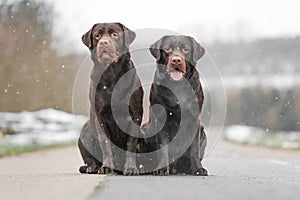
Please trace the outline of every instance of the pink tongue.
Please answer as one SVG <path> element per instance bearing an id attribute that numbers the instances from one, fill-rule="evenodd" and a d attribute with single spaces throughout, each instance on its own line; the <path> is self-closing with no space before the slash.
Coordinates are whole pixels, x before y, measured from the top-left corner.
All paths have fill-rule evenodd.
<path id="1" fill-rule="evenodd" d="M 183 73 L 179 71 L 175 70 L 177 71 L 174 71 L 170 72 L 170 75 L 172 79 L 176 81 L 180 80 L 183 76 Z"/>

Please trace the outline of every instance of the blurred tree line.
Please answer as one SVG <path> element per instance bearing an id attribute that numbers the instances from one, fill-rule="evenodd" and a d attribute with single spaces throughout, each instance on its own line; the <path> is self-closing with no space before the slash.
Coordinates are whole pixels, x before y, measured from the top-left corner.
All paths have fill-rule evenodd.
<path id="1" fill-rule="evenodd" d="M 300 86 L 298 86 L 287 88 L 280 88 L 261 86 L 258 85 L 254 87 L 225 87 L 226 91 L 226 113 L 225 126 L 238 124 L 242 125 L 258 127 L 265 129 L 267 131 L 282 131 L 286 132 L 293 131 L 300 131 Z M 201 116 L 202 123 L 207 126 L 209 125 L 220 125 L 223 119 L 223 115 L 220 115 L 219 111 L 224 109 L 218 101 L 220 97 L 220 88 L 214 88 L 209 91 L 205 89 L 205 101 Z M 212 98 L 216 102 L 212 109 Z M 212 122 L 212 111 L 215 115 Z"/>
<path id="2" fill-rule="evenodd" d="M 247 78 L 253 76 L 264 78 L 270 75 L 289 75 L 296 78 L 295 74 L 300 74 L 300 37 L 262 39 L 252 41 L 214 42 L 206 47 L 212 59 L 217 65 L 220 72 L 223 77 L 239 77 L 247 82 Z M 227 115 L 225 125 L 238 124 L 259 127 L 272 131 L 300 131 L 300 86 L 296 84 L 289 87 L 281 87 L 260 85 L 254 86 L 249 85 L 242 87 L 238 85 L 231 87 L 226 87 L 227 105 Z M 213 76 L 216 74 L 213 70 L 213 62 L 207 57 L 200 61 L 199 71 L 209 76 Z M 204 109 L 203 120 L 208 122 L 210 118 L 210 101 L 208 97 L 205 100 L 207 104 L 206 108 Z M 218 89 L 211 91 L 212 98 L 218 98 Z M 286 85 L 286 83 L 275 82 L 278 85 Z M 279 81 L 284 81 L 284 79 L 279 79 Z"/>
<path id="3" fill-rule="evenodd" d="M 76 73 L 84 57 L 77 55 L 60 56 L 51 45 L 54 39 L 52 35 L 53 21 L 55 14 L 51 4 L 40 1 L 23 0 L 11 1 L 0 0 L 0 112 L 7 111 L 35 110 L 50 107 L 70 112 L 72 111 L 71 95 Z M 207 51 L 216 63 L 222 75 L 243 74 L 269 74 L 300 73 L 300 37 L 290 38 L 264 39 L 246 42 L 241 41 L 229 42 L 216 42 L 207 46 Z M 294 88 L 279 89 L 262 87 L 234 88 L 226 88 L 227 94 L 227 113 L 226 124 L 243 124 L 261 127 L 272 130 L 300 130 L 300 113 L 300 88 L 295 86 Z M 210 76 L 212 63 L 206 55 L 201 61 L 200 71 Z M 210 102 L 206 95 L 206 109 L 204 109 L 204 121 L 208 121 L 211 113 L 209 108 Z M 218 89 L 211 91 L 212 98 L 218 99 Z"/>
<path id="4" fill-rule="evenodd" d="M 54 11 L 52 6 L 41 1 L 19 0 L 21 1 L 2 1 L 0 8 L 0 111 L 8 111 L 35 110 L 48 107 L 51 107 L 67 111 L 71 111 L 71 98 L 73 83 L 78 67 L 79 58 L 75 55 L 61 57 L 51 48 Z"/>
<path id="5" fill-rule="evenodd" d="M 300 87 L 282 89 L 261 87 L 257 86 L 258 87 L 251 88 L 233 89 L 227 90 L 227 109 L 228 115 L 231 115 L 227 119 L 227 125 L 232 124 L 240 124 L 264 128 L 264 129 L 268 130 L 285 131 L 300 131 L 300 112 L 299 114 L 300 106 Z"/>

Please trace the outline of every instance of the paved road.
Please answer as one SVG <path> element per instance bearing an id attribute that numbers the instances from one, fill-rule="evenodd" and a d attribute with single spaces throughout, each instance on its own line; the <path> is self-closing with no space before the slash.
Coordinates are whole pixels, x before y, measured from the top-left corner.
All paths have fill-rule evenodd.
<path id="1" fill-rule="evenodd" d="M 242 147 L 237 145 L 232 145 L 224 142 L 216 150 L 213 154 L 208 157 L 204 163 L 211 175 L 207 177 L 178 176 L 162 177 L 153 176 L 143 177 L 106 177 L 101 185 L 100 189 L 94 192 L 90 197 L 92 199 L 119 199 L 122 197 L 132 200 L 151 199 L 151 200 L 170 199 L 174 200 L 177 199 L 227 199 L 231 200 L 252 199 L 273 199 L 271 200 L 295 199 L 300 200 L 300 152 L 286 152 L 282 151 L 257 148 Z"/>
<path id="2" fill-rule="evenodd" d="M 204 165 L 209 170 L 210 176 L 206 177 L 178 176 L 161 177 L 155 176 L 146 176 L 132 177 L 114 176 L 82 175 L 76 173 L 77 167 L 81 162 L 77 149 L 72 147 L 28 154 L 16 157 L 11 157 L 0 159 L 0 199 L 95 199 L 107 199 L 112 200 L 116 199 L 145 200 L 149 199 L 153 200 L 166 199 L 226 199 L 234 200 L 249 199 L 270 199 L 274 200 L 279 199 L 300 199 L 300 151 L 287 151 L 273 150 L 261 148 L 244 147 L 223 142 L 217 146 L 217 147 L 210 156 L 205 159 Z"/>
<path id="3" fill-rule="evenodd" d="M 94 187 L 104 178 L 100 176 L 84 176 L 76 172 L 81 161 L 77 148 L 73 147 L 69 147 L 65 148 L 43 151 L 26 154 L 19 156 L 6 157 L 0 159 L 0 200 L 42 200 L 56 200 L 60 199 L 64 200 L 68 199 L 76 200 L 85 199 L 94 191 Z"/>

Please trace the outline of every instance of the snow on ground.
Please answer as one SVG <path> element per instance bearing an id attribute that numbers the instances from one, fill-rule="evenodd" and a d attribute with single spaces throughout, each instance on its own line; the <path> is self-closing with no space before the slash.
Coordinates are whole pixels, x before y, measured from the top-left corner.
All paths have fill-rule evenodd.
<path id="1" fill-rule="evenodd" d="M 300 149 L 300 133 L 298 132 L 280 132 L 272 133 L 268 130 L 265 130 L 260 128 L 241 125 L 231 125 L 226 128 L 224 132 L 224 138 L 227 140 L 235 142 L 244 144 L 259 145 L 271 147 L 275 148 L 292 149 Z"/>
<path id="2" fill-rule="evenodd" d="M 49 109 L 40 110 L 35 112 L 24 111 L 19 113 L 12 113 L 4 112 L 0 113 L 0 148 L 9 145 L 14 146 L 49 145 L 70 142 L 75 140 L 79 137 L 79 133 L 82 126 L 88 119 L 86 116 L 79 115 L 75 115 L 61 111 L 49 108 Z M 300 149 L 300 133 L 296 132 L 284 133 L 286 132 L 276 133 L 272 133 L 268 130 L 261 129 L 261 128 L 239 125 L 231 125 L 226 128 L 224 132 L 224 137 L 226 140 L 233 141 L 238 143 L 259 145 L 287 149 Z M 5 133 L 8 127 L 10 130 Z"/>
<path id="3" fill-rule="evenodd" d="M 71 114 L 61 111 L 49 108 L 49 109 L 40 110 L 35 112 L 24 111 L 19 113 L 12 113 L 4 112 L 0 113 L 0 148 L 3 145 L 30 146 L 28 145 L 49 145 L 56 144 L 73 141 L 79 137 L 79 132 L 83 124 L 86 122 L 87 118 L 86 116 L 76 115 Z M 13 134 L 7 134 L 1 133 L 8 128 L 12 130 Z"/>

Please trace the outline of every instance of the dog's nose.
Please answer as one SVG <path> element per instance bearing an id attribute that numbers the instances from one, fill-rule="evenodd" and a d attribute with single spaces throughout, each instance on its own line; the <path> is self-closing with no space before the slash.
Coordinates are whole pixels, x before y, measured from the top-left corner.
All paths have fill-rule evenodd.
<path id="1" fill-rule="evenodd" d="M 109 46 L 109 44 L 110 44 L 108 39 L 102 39 L 99 41 L 99 45 L 102 46 Z"/>
<path id="2" fill-rule="evenodd" d="M 175 56 L 171 58 L 171 63 L 174 64 L 178 65 L 182 64 L 183 60 L 182 58 L 178 56 Z"/>

